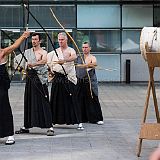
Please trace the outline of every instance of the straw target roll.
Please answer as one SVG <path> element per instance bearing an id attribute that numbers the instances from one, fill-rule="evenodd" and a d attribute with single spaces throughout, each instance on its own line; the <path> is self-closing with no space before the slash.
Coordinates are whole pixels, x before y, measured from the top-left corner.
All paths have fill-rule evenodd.
<path id="1" fill-rule="evenodd" d="M 140 46 L 141 54 L 146 61 L 147 61 L 146 54 L 146 44 L 148 44 L 148 46 L 147 47 L 149 52 L 160 52 L 160 28 L 156 27 L 144 27 L 141 32 L 140 41 Z"/>

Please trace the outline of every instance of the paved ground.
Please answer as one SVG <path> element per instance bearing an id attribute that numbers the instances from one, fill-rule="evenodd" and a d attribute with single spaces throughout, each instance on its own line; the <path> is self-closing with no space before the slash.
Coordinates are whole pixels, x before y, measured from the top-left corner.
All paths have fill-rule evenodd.
<path id="1" fill-rule="evenodd" d="M 132 84 L 128 85 L 122 84 L 99 84 L 99 96 L 102 107 L 104 118 L 105 125 L 100 126 L 93 124 L 84 124 L 86 130 L 82 131 L 76 130 L 76 126 L 55 126 L 55 131 L 56 135 L 53 137 L 46 137 L 46 130 L 44 129 L 33 128 L 30 134 L 22 135 L 15 135 L 16 141 L 15 145 L 9 146 L 4 145 L 5 139 L 0 139 L 0 160 L 139 160 L 147 160 L 150 153 L 157 147 L 159 142 L 155 141 L 143 140 L 143 144 L 142 148 L 141 157 L 139 158 L 136 157 L 136 146 L 140 125 L 146 93 L 147 85 Z M 24 84 L 17 84 L 13 83 L 11 87 L 9 94 L 13 112 L 15 125 L 15 129 L 19 129 L 19 128 L 23 123 L 23 102 Z M 155 115 L 152 100 L 151 98 L 150 107 L 148 112 L 147 121 L 155 121 Z M 159 88 L 158 86 L 157 91 L 158 100 L 160 93 Z"/>

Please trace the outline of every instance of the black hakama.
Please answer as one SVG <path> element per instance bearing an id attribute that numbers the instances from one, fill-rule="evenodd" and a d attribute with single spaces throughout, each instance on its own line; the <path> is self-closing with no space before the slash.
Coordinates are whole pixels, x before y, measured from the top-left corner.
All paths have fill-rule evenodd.
<path id="1" fill-rule="evenodd" d="M 76 92 L 79 99 L 79 104 L 81 107 L 81 112 L 82 122 L 86 122 L 95 123 L 99 121 L 103 121 L 102 111 L 101 108 L 98 97 L 94 92 L 92 89 L 92 96 L 94 97 L 91 97 L 90 85 L 88 79 L 78 79 L 77 90 L 77 92 Z"/>
<path id="2" fill-rule="evenodd" d="M 51 96 L 50 100 L 51 108 L 52 112 L 53 124 L 66 124 L 68 125 L 73 124 L 77 124 L 81 123 L 80 110 L 77 103 L 77 98 L 75 92 L 75 88 L 76 86 L 70 81 L 69 81 L 65 75 L 56 72 L 55 75 L 55 76 L 52 82 L 51 92 Z"/>
<path id="3" fill-rule="evenodd" d="M 24 98 L 24 127 L 27 128 L 37 127 L 44 128 L 48 128 L 52 126 L 51 108 L 49 102 L 49 98 L 48 89 L 46 84 L 42 84 L 38 76 L 37 77 L 37 73 L 34 69 L 30 69 L 27 74 L 26 81 L 25 91 Z"/>
<path id="4" fill-rule="evenodd" d="M 76 70 L 76 72 L 78 80 L 77 88 L 77 92 L 76 92 L 78 97 L 79 103 L 81 110 L 81 112 L 82 122 L 86 122 L 95 123 L 99 121 L 103 121 L 103 119 L 101 107 L 98 96 L 98 85 L 97 78 L 96 74 L 95 69 L 90 69 L 88 72 L 88 74 L 87 73 L 85 68 L 81 68 L 77 67 Z M 83 64 L 82 61 L 82 60 L 79 56 L 77 59 L 77 63 L 79 64 Z M 89 74 L 90 78 L 90 82 L 88 76 L 88 75 Z M 90 84 L 91 82 L 91 92 L 90 89 Z M 82 58 L 84 59 L 84 55 Z M 92 96 L 91 94 L 92 91 Z"/>
<path id="5" fill-rule="evenodd" d="M 11 109 L 10 103 L 9 103 L 8 90 L 10 87 L 10 81 L 7 70 L 6 71 L 5 64 L 1 64 L 3 65 L 0 65 L 0 138 L 6 137 L 8 136 L 12 136 L 14 133 L 13 121 L 13 117 Z"/>

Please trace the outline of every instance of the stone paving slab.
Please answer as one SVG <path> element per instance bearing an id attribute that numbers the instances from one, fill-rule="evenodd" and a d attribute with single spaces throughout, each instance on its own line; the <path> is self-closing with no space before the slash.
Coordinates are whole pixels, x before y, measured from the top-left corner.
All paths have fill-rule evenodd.
<path id="1" fill-rule="evenodd" d="M 147 84 L 143 85 L 131 84 L 131 85 L 108 83 L 99 84 L 99 97 L 103 112 L 104 118 L 104 125 L 90 124 L 88 123 L 84 124 L 86 130 L 82 131 L 79 131 L 76 129 L 77 125 L 70 126 L 62 125 L 56 125 L 54 128 L 55 132 L 55 136 L 51 137 L 46 137 L 46 129 L 33 128 L 29 134 L 15 135 L 16 141 L 15 145 L 9 146 L 4 145 L 6 138 L 0 140 L 0 160 L 147 160 L 149 155 L 158 145 L 160 141 L 155 141 L 143 140 L 142 150 L 140 159 L 136 157 L 136 147 L 138 135 L 140 128 L 141 119 L 143 112 L 143 108 L 145 100 L 147 88 Z M 11 87 L 9 91 L 10 100 L 14 116 L 15 130 L 23 125 L 23 104 L 24 84 L 18 83 L 12 83 Z M 155 122 L 155 115 L 153 105 L 153 101 L 151 97 L 150 106 L 148 112 L 147 121 Z M 157 90 L 158 103 L 160 99 L 160 91 L 158 85 Z"/>

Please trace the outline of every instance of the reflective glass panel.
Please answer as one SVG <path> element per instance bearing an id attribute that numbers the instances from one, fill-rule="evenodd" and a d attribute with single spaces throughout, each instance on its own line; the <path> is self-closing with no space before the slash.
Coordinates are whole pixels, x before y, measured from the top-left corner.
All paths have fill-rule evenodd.
<path id="1" fill-rule="evenodd" d="M 23 27 L 23 11 L 22 13 L 23 9 L 22 6 L 5 6 L 7 5 L 3 6 L 4 5 L 0 6 L 0 27 L 9 27 L 7 28 L 15 27 L 20 28 L 18 27 Z"/>
<path id="2" fill-rule="evenodd" d="M 124 5 L 122 8 L 122 27 L 140 27 L 149 26 L 153 26 L 153 7 L 149 5 L 142 5 L 144 6 L 140 5 Z"/>
<path id="3" fill-rule="evenodd" d="M 72 5 L 60 5 L 58 6 L 30 6 L 30 10 L 32 13 L 37 19 L 41 24 L 43 27 L 48 28 L 61 28 L 59 24 L 57 23 L 50 10 L 50 8 L 52 9 L 55 15 L 62 25 L 66 28 L 71 28 L 75 27 L 75 18 L 76 20 L 75 7 Z M 30 27 L 35 28 L 40 28 L 40 27 L 32 17 L 30 19 Z"/>
<path id="4" fill-rule="evenodd" d="M 98 81 L 120 81 L 120 55 L 118 54 L 110 54 L 106 55 L 95 55 L 97 60 L 97 63 L 98 65 L 101 69 L 98 69 L 98 66 L 97 69 L 96 70 Z M 107 69 L 114 69 L 114 71 L 108 72 Z"/>
<path id="5" fill-rule="evenodd" d="M 155 26 L 159 27 L 160 25 L 160 5 L 158 6 L 156 6 L 154 10 L 154 26 Z"/>
<path id="6" fill-rule="evenodd" d="M 79 47 L 81 48 L 83 42 L 88 41 L 90 42 L 92 48 L 92 52 L 107 53 L 115 53 L 120 52 L 120 31 L 118 30 L 79 30 L 77 33 L 77 42 Z"/>
<path id="7" fill-rule="evenodd" d="M 95 1 L 95 2 L 100 0 L 76 0 L 79 1 L 83 1 L 87 2 L 86 1 L 90 2 L 93 1 L 91 2 Z M 109 0 L 102 0 L 100 1 L 107 2 L 111 0 Z M 120 0 L 113 0 L 116 1 L 122 1 Z"/>
<path id="8" fill-rule="evenodd" d="M 120 27 L 120 6 L 118 5 L 78 5 L 77 8 L 77 27 L 80 28 L 108 28 L 112 27 L 113 28 Z"/>
<path id="9" fill-rule="evenodd" d="M 140 46 L 140 34 L 141 30 L 123 30 L 122 35 L 122 52 L 125 53 L 139 53 L 140 51 L 139 44 Z"/>
<path id="10" fill-rule="evenodd" d="M 58 2 L 56 1 L 61 2 L 63 2 L 68 1 L 66 2 L 72 1 L 76 1 L 74 0 L 53 0 L 51 1 Z M 42 1 L 46 1 L 44 0 L 29 0 L 33 2 L 35 1 L 35 2 L 39 1 L 37 2 Z"/>

